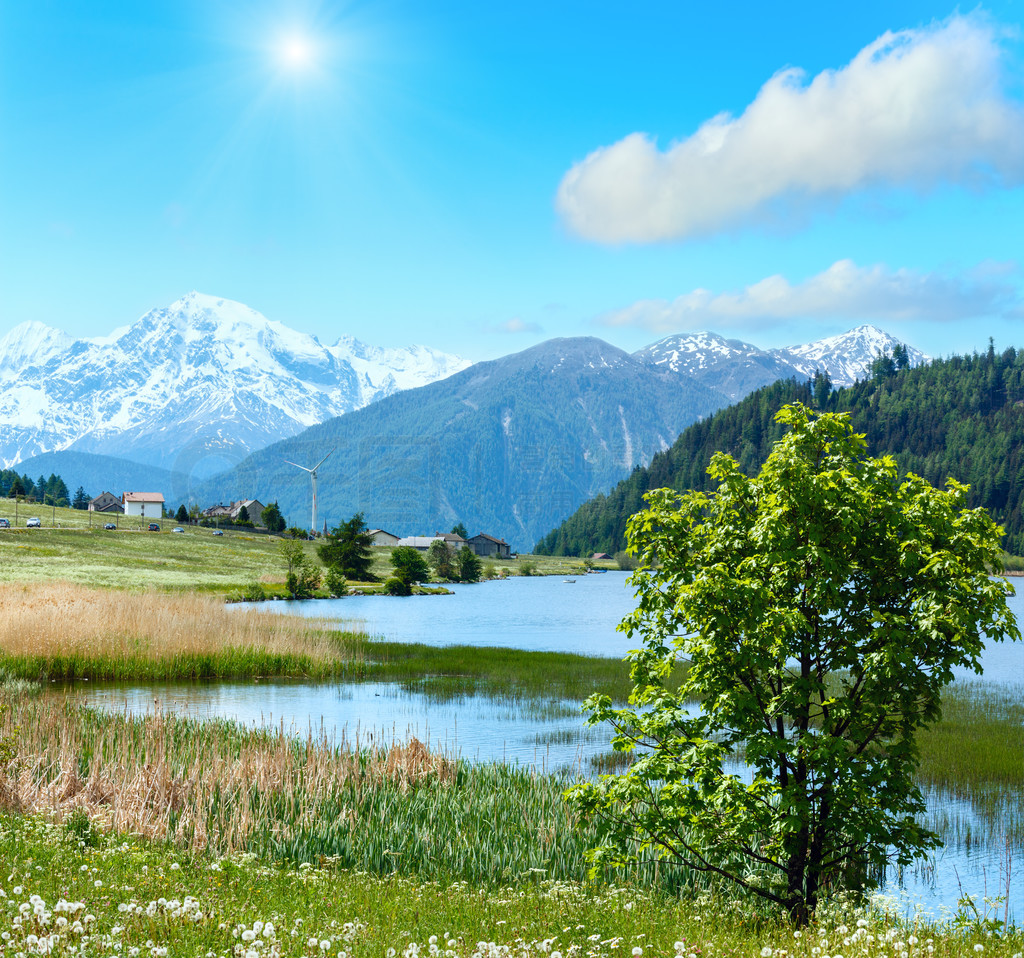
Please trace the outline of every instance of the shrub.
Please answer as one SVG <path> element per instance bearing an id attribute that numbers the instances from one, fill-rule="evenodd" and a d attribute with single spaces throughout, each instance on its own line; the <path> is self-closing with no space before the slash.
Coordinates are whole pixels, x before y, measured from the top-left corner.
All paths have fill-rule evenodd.
<path id="1" fill-rule="evenodd" d="M 386 594 L 396 596 L 407 596 L 411 594 L 411 587 L 395 575 L 386 579 L 383 585 L 383 590 Z"/>
<path id="2" fill-rule="evenodd" d="M 338 597 L 346 595 L 348 590 L 347 585 L 347 580 L 340 567 L 336 565 L 331 565 L 327 570 L 324 577 L 324 583 L 329 593 L 333 596 Z"/>
<path id="3" fill-rule="evenodd" d="M 531 561 L 521 562 L 519 569 L 520 575 L 527 576 L 533 576 L 536 572 L 536 564 Z"/>
<path id="4" fill-rule="evenodd" d="M 253 579 L 245 586 L 241 592 L 241 600 L 247 602 L 260 602 L 266 600 L 266 593 L 259 581 Z"/>

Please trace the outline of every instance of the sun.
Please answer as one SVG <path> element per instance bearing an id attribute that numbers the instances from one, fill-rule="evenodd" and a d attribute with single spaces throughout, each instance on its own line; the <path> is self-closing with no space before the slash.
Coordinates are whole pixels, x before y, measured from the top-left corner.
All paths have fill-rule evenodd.
<path id="1" fill-rule="evenodd" d="M 308 37 L 298 34 L 293 34 L 285 37 L 280 40 L 277 47 L 277 58 L 281 65 L 292 70 L 300 70 L 312 66 L 315 61 L 315 49 L 313 43 Z"/>

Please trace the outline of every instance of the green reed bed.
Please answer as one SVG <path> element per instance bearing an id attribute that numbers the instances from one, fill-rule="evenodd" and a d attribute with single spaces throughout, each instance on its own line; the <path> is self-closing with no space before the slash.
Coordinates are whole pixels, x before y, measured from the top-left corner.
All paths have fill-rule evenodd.
<path id="1" fill-rule="evenodd" d="M 993 786 L 1020 789 L 1024 784 L 1024 688 L 977 681 L 954 682 L 942 695 L 942 720 L 920 736 L 921 762 L 919 776 L 924 783 L 942 787 L 962 796 L 976 796 L 979 786 Z"/>
<path id="2" fill-rule="evenodd" d="M 617 658 L 592 657 L 568 653 L 526 651 L 516 649 L 452 645 L 435 647 L 422 644 L 372 640 L 361 646 L 360 679 L 401 682 L 408 688 L 423 692 L 438 700 L 472 694 L 533 698 L 552 697 L 581 701 L 594 692 L 601 692 L 623 702 L 631 690 L 628 664 Z"/>
<path id="3" fill-rule="evenodd" d="M 296 652 L 276 652 L 259 648 L 224 649 L 219 651 L 181 652 L 172 656 L 155 658 L 144 654 L 90 654 L 78 651 L 45 655 L 0 655 L 0 666 L 11 676 L 54 682 L 69 682 L 82 680 L 107 681 L 136 684 L 153 682 L 202 681 L 276 677 L 317 681 L 356 678 L 360 666 L 346 654 L 350 642 L 361 637 L 351 633 L 338 633 L 331 638 L 340 646 L 336 657 Z"/>

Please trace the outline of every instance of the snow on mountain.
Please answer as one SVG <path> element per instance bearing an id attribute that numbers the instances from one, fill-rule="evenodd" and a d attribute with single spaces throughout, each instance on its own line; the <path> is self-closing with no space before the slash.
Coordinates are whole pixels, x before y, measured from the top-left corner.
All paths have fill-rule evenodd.
<path id="1" fill-rule="evenodd" d="M 901 345 L 901 340 L 872 325 L 862 325 L 839 335 L 823 339 L 807 344 L 771 350 L 772 355 L 792 366 L 803 376 L 813 377 L 817 370 L 828 373 L 835 387 L 852 385 L 856 380 L 866 378 L 875 358 L 882 353 L 892 353 L 895 346 Z M 929 356 L 910 346 L 906 347 L 911 366 L 917 366 L 929 361 Z"/>
<path id="2" fill-rule="evenodd" d="M 715 333 L 703 331 L 694 333 L 670 336 L 632 354 L 639 361 L 681 374 L 695 377 L 705 385 L 720 391 L 735 402 L 755 389 L 781 378 L 787 378 L 795 374 L 795 369 L 783 360 L 750 344 L 734 339 L 727 339 Z"/>
<path id="3" fill-rule="evenodd" d="M 64 333 L 36 321 L 27 321 L 17 326 L 0 339 L 0 381 L 12 379 L 29 366 L 43 363 L 52 356 L 67 349 L 74 340 Z"/>
<path id="4" fill-rule="evenodd" d="M 193 292 L 166 307 L 150 311 L 130 326 L 95 340 L 77 340 L 37 323 L 23 323 L 0 341 L 0 460 L 7 466 L 42 451 L 68 449 L 120 456 L 189 473 L 210 455 L 226 463 L 237 462 L 249 452 L 296 433 L 309 426 L 362 407 L 393 392 L 441 379 L 468 366 L 465 360 L 419 346 L 402 349 L 377 349 L 347 337 L 331 348 L 240 303 Z"/>

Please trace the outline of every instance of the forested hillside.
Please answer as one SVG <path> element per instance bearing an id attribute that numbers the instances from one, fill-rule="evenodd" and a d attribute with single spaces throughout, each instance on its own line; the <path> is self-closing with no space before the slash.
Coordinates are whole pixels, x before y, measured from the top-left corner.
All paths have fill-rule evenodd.
<path id="1" fill-rule="evenodd" d="M 772 419 L 783 404 L 799 400 L 817 409 L 850 413 L 856 430 L 865 434 L 872 455 L 893 454 L 902 472 L 916 472 L 937 485 L 951 477 L 970 484 L 970 503 L 986 507 L 1006 529 L 1005 549 L 1024 555 L 1024 352 L 1011 348 L 999 354 L 990 346 L 986 354 L 954 357 L 912 369 L 886 356 L 875 363 L 871 378 L 845 389 L 833 390 L 825 377 L 812 382 L 777 382 L 754 393 L 743 401 L 687 428 L 669 450 L 654 457 L 648 468 L 638 468 L 610 492 L 589 501 L 538 543 L 537 552 L 574 555 L 622 550 L 627 518 L 643 507 L 643 494 L 650 489 L 668 486 L 678 489 L 710 487 L 706 469 L 713 453 L 720 450 L 733 455 L 749 475 L 758 469 L 782 431 Z"/>

